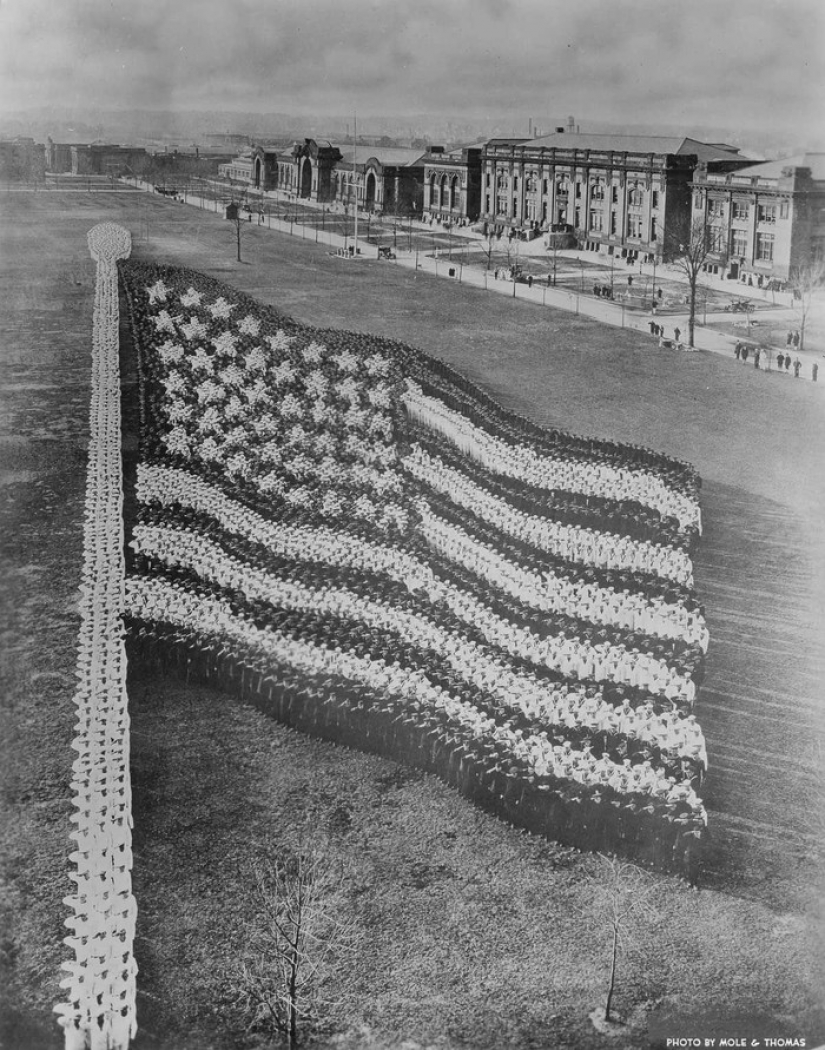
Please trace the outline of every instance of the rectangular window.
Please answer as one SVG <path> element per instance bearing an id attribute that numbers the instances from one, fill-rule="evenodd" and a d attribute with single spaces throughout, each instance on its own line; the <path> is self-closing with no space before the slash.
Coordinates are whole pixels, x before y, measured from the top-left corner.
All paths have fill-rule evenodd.
<path id="1" fill-rule="evenodd" d="M 580 199 L 582 195 L 582 184 L 579 182 L 575 182 L 575 198 Z"/>
<path id="2" fill-rule="evenodd" d="M 780 210 L 779 215 L 780 219 L 787 219 L 789 216 L 789 200 L 784 200 L 780 202 Z"/>
<path id="3" fill-rule="evenodd" d="M 722 219 L 724 212 L 724 201 L 717 199 L 709 199 L 708 204 L 708 216 L 712 219 Z"/>
<path id="4" fill-rule="evenodd" d="M 726 239 L 724 226 L 710 226 L 708 232 L 708 250 L 713 253 L 720 253 L 724 252 Z"/>
<path id="5" fill-rule="evenodd" d="M 604 217 L 602 211 L 594 210 L 590 212 L 590 229 L 595 232 L 603 232 L 604 228 Z"/>
<path id="6" fill-rule="evenodd" d="M 757 261 L 764 262 L 772 262 L 774 251 L 774 234 L 763 234 L 761 233 L 757 235 L 756 248 L 756 255 Z"/>
<path id="7" fill-rule="evenodd" d="M 652 190 L 652 208 L 656 210 L 659 206 L 659 190 Z"/>
<path id="8" fill-rule="evenodd" d="M 772 204 L 768 205 L 764 205 L 760 204 L 758 207 L 758 221 L 761 223 L 775 223 L 776 219 L 776 205 Z"/>
<path id="9" fill-rule="evenodd" d="M 543 195 L 547 195 L 549 191 L 548 179 L 546 177 L 543 181 Z"/>
<path id="10" fill-rule="evenodd" d="M 618 186 L 611 186 L 611 201 L 614 205 L 618 203 Z"/>
<path id="11" fill-rule="evenodd" d="M 618 226 L 617 223 L 617 212 L 611 212 L 610 229 L 610 233 L 614 235 L 617 233 Z"/>
<path id="12" fill-rule="evenodd" d="M 655 216 L 651 218 L 651 233 L 650 238 L 651 242 L 656 241 L 658 235 L 657 220 Z"/>
<path id="13" fill-rule="evenodd" d="M 641 216 L 633 215 L 629 215 L 627 222 L 627 236 L 631 238 L 638 239 L 642 238 L 642 230 L 643 222 Z"/>
<path id="14" fill-rule="evenodd" d="M 749 219 L 749 206 L 748 202 L 742 201 L 732 201 L 732 219 L 738 221 L 745 221 Z"/>
<path id="15" fill-rule="evenodd" d="M 731 255 L 738 257 L 746 257 L 747 253 L 747 233 L 743 230 L 733 230 L 731 234 Z"/>

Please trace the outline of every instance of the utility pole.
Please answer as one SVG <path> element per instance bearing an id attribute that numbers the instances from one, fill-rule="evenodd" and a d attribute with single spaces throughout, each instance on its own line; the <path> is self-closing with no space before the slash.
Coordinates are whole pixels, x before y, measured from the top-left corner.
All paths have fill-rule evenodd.
<path id="1" fill-rule="evenodd" d="M 357 257 L 358 251 L 358 193 L 357 170 L 357 115 L 354 113 L 354 142 L 353 165 L 353 178 L 355 186 L 355 210 L 354 233 L 354 256 Z"/>

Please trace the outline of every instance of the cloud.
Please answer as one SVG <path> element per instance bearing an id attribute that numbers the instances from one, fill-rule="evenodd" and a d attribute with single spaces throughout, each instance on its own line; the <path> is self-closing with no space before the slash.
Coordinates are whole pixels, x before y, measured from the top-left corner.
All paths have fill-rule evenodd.
<path id="1" fill-rule="evenodd" d="M 6 110 L 69 100 L 79 106 L 258 110 L 406 115 L 423 112 L 495 116 L 524 125 L 529 115 L 585 114 L 589 118 L 637 123 L 696 122 L 754 127 L 771 122 L 803 127 L 817 120 L 825 94 L 825 6 L 817 0 L 693 0 L 686 5 L 664 0 L 422 0 L 233 0 L 60 0 L 6 0 L 0 7 L 0 97 Z"/>

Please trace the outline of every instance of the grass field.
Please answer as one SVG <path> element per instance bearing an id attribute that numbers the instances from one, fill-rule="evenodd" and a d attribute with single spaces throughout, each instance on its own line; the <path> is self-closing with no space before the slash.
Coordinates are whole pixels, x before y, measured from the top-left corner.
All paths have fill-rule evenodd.
<path id="1" fill-rule="evenodd" d="M 617 1007 L 725 1015 L 742 1030 L 745 1016 L 781 1035 L 825 1042 L 825 916 L 823 912 L 823 658 L 825 405 L 819 387 L 764 374 L 715 355 L 658 353 L 644 336 L 379 264 L 336 260 L 323 249 L 251 226 L 244 234 L 242 263 L 235 262 L 234 228 L 213 215 L 148 196 L 53 193 L 0 195 L 0 286 L 3 322 L 2 458 L 4 563 L 2 788 L 4 1046 L 59 1046 L 50 1008 L 58 999 L 68 873 L 73 674 L 83 509 L 94 266 L 86 248 L 86 231 L 99 220 L 118 221 L 132 230 L 134 256 L 200 268 L 312 324 L 374 332 L 418 345 L 462 369 L 504 404 L 540 422 L 653 447 L 693 462 L 703 476 L 704 537 L 696 562 L 697 589 L 705 602 L 712 641 L 698 711 L 708 742 L 710 770 L 706 785 L 713 843 L 699 892 L 662 878 L 654 895 L 659 919 L 638 933 L 637 951 L 621 970 Z M 644 1025 L 616 1043 L 595 1032 L 586 1017 L 604 990 L 606 938 L 582 923 L 602 878 L 598 861 L 530 838 L 469 807 L 439 782 L 283 730 L 225 695 L 135 674 L 131 689 L 139 980 L 139 1046 L 175 1049 L 234 1046 L 226 971 L 251 911 L 247 865 L 261 843 L 324 833 L 330 852 L 349 866 L 350 906 L 366 932 L 355 965 L 340 978 L 348 1004 L 326 1046 L 399 1046 L 405 1037 L 425 1047 L 643 1047 Z"/>

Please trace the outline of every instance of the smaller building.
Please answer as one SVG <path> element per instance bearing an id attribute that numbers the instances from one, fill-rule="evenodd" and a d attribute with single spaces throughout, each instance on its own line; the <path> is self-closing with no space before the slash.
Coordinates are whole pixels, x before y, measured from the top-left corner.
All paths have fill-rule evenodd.
<path id="1" fill-rule="evenodd" d="M 142 174 L 150 168 L 150 157 L 144 147 L 124 146 L 116 144 L 93 143 L 86 145 L 74 145 L 70 146 L 71 156 L 71 172 L 75 175 L 107 175 L 118 176 L 124 174 Z"/>
<path id="2" fill-rule="evenodd" d="M 425 151 L 400 147 L 346 146 L 342 144 L 338 147 L 341 157 L 331 174 L 330 200 L 345 205 L 358 203 L 359 208 L 377 214 L 404 216 L 421 215 L 424 201 L 424 185 Z"/>
<path id="3" fill-rule="evenodd" d="M 237 155 L 219 164 L 217 170 L 219 175 L 241 184 L 247 188 L 265 191 L 277 189 L 279 177 L 279 153 L 283 148 L 276 144 L 252 144 L 241 150 Z"/>
<path id="4" fill-rule="evenodd" d="M 699 164 L 693 179 L 693 219 L 705 225 L 710 249 L 706 270 L 758 286 L 782 287 L 795 267 L 802 266 L 817 258 L 825 258 L 825 153 L 803 153 L 786 159 L 738 165 L 735 170 L 722 170 L 709 164 Z"/>
<path id="5" fill-rule="evenodd" d="M 441 148 L 432 148 L 424 160 L 424 192 L 423 209 L 424 217 L 440 222 L 460 225 L 477 222 L 481 211 L 481 166 L 482 150 L 481 146 L 459 148 L 445 153 Z"/>

